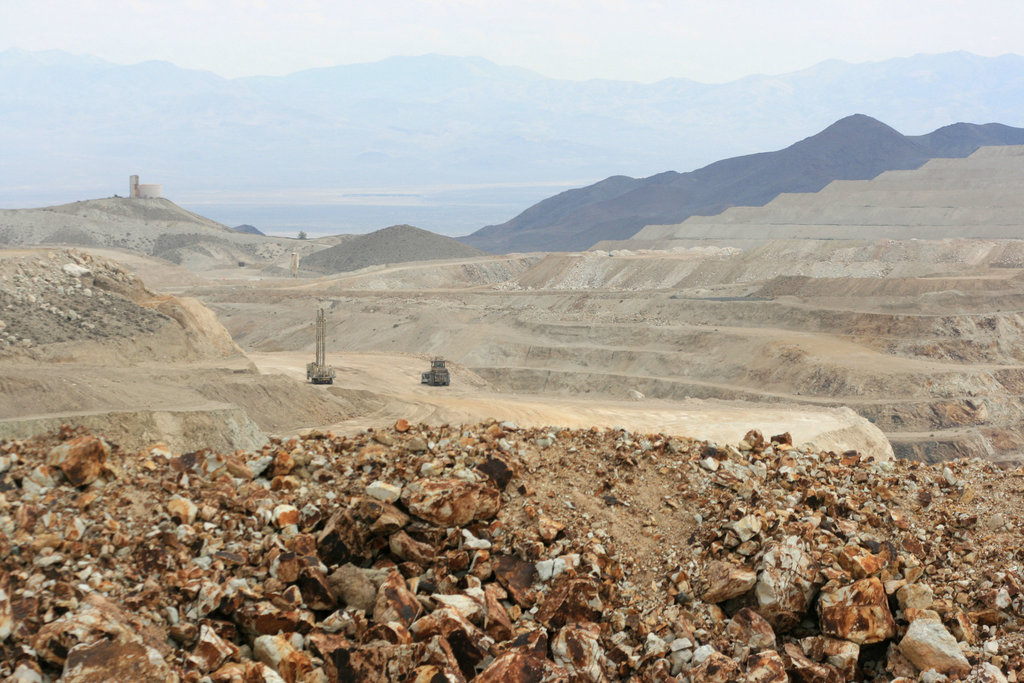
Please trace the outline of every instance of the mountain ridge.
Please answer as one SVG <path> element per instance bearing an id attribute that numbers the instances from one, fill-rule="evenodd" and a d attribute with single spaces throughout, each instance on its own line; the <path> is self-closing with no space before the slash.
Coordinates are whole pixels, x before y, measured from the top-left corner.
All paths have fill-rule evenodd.
<path id="1" fill-rule="evenodd" d="M 164 61 L 122 66 L 90 57 L 5 51 L 0 58 L 0 207 L 53 204 L 86 196 L 105 196 L 134 168 L 162 183 L 181 202 L 215 193 L 407 186 L 428 177 L 435 184 L 550 182 L 606 177 L 618 172 L 641 178 L 665 169 L 697 168 L 719 159 L 778 148 L 855 110 L 914 134 L 958 121 L 996 121 L 1024 126 L 1024 57 L 983 58 L 965 53 L 930 55 L 853 65 L 835 61 L 788 74 L 750 77 L 716 85 L 675 78 L 649 84 L 607 80 L 575 81 L 551 79 L 517 67 L 505 67 L 477 58 L 430 56 L 396 58 L 391 62 L 308 70 L 281 77 L 223 78 L 211 72 L 179 68 Z"/>
<path id="2" fill-rule="evenodd" d="M 921 136 L 904 136 L 888 125 L 861 113 L 842 118 L 818 133 L 779 150 L 724 159 L 687 173 L 665 172 L 641 179 L 614 176 L 587 187 L 568 191 L 542 201 L 504 224 L 486 227 L 459 240 L 490 252 L 525 251 L 584 251 L 599 241 L 627 239 L 648 224 L 676 224 L 693 215 L 714 215 L 731 206 L 761 206 L 783 192 L 816 192 L 832 181 L 869 179 L 886 170 L 915 169 L 933 157 L 964 157 L 986 144 L 1024 144 L 1024 129 L 997 124 L 953 124 Z"/>

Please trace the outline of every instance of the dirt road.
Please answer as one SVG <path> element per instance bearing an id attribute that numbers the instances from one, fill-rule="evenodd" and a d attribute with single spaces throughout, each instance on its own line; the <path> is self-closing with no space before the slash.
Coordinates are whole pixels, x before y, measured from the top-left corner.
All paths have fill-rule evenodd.
<path id="1" fill-rule="evenodd" d="M 690 399 L 682 401 L 649 400 L 621 401 L 499 393 L 472 372 L 460 366 L 451 366 L 452 386 L 434 387 L 419 384 L 420 373 L 428 367 L 428 357 L 409 354 L 364 353 L 330 353 L 328 360 L 337 370 L 335 385 L 323 389 L 330 393 L 370 392 L 382 399 L 374 413 L 329 426 L 336 431 L 351 432 L 373 425 L 390 425 L 399 418 L 426 423 L 474 423 L 491 418 L 516 422 L 523 426 L 553 426 L 578 428 L 594 426 L 623 427 L 633 432 L 687 435 L 722 443 L 737 443 L 750 428 L 758 429 L 766 436 L 790 432 L 796 444 L 812 443 L 819 448 L 839 451 L 851 449 L 882 459 L 892 458 L 891 446 L 879 430 L 867 421 L 846 408 L 814 408 L 777 404 L 769 406 L 739 402 Z M 249 357 L 263 373 L 284 375 L 304 381 L 308 353 L 301 352 L 249 353 Z"/>

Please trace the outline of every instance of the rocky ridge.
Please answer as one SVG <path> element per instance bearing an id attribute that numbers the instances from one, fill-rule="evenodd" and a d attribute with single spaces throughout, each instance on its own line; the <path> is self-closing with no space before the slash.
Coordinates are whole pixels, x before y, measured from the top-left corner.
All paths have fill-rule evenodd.
<path id="1" fill-rule="evenodd" d="M 510 423 L 430 427 L 399 420 L 393 427 L 345 438 L 316 430 L 288 440 L 274 439 L 259 451 L 174 453 L 160 444 L 132 453 L 74 428 L 0 446 L 0 674 L 16 681 L 149 680 L 315 682 L 344 680 L 485 681 L 941 681 L 1017 681 L 1024 673 L 1024 554 L 1020 549 L 1024 469 L 1002 470 L 976 459 L 933 465 L 902 461 L 876 462 L 853 452 L 836 454 L 793 445 L 788 433 L 767 439 L 753 430 L 737 445 L 612 429 L 522 429 Z"/>

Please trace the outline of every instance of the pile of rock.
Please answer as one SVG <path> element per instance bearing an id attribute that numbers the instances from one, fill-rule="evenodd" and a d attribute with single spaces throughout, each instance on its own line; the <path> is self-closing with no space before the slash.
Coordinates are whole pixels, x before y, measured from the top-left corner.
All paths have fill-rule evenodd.
<path id="1" fill-rule="evenodd" d="M 77 250 L 47 250 L 24 256 L 7 257 L 0 261 L 0 351 L 31 347 L 49 343 L 111 338 L 155 331 L 166 322 L 166 318 L 153 310 L 139 306 L 133 300 L 137 294 L 144 291 L 142 283 L 115 263 Z"/>
<path id="2" fill-rule="evenodd" d="M 394 427 L 347 438 L 319 432 L 272 441 L 259 452 L 173 454 L 160 445 L 132 454 L 80 430 L 0 444 L 0 673 L 16 681 L 362 681 L 749 681 L 940 680 L 1017 681 L 1024 673 L 1024 587 L 1020 513 L 1024 471 L 1004 472 L 976 460 L 936 467 L 794 448 L 786 434 L 767 441 L 754 431 L 735 447 L 659 435 L 633 436 L 621 430 L 526 430 L 510 424 L 429 427 L 400 420 Z M 691 528 L 657 528 L 649 501 L 694 519 Z M 558 497 L 558 490 L 580 489 L 595 505 L 588 513 Z M 643 534 L 615 533 L 639 516 Z M 677 482 L 644 498 L 649 481 Z"/>

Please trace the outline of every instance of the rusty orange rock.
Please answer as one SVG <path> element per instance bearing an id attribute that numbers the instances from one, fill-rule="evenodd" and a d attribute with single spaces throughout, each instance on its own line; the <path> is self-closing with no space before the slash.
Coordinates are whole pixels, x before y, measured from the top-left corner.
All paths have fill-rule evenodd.
<path id="1" fill-rule="evenodd" d="M 896 636 L 896 626 L 888 605 L 888 599 L 882 583 L 878 578 L 874 577 L 858 581 L 848 586 L 832 591 L 820 593 L 818 603 L 819 619 L 822 633 L 856 643 L 860 645 L 880 642 Z"/>
<path id="2" fill-rule="evenodd" d="M 396 621 L 407 627 L 415 621 L 423 611 L 423 608 L 413 593 L 409 591 L 402 574 L 397 571 L 392 571 L 378 590 L 374 605 L 373 618 L 374 623 L 385 623 Z"/>
<path id="3" fill-rule="evenodd" d="M 689 674 L 690 680 L 694 683 L 732 683 L 741 679 L 742 673 L 739 665 L 727 656 L 716 651 L 710 653 L 702 662 L 691 668 Z"/>
<path id="4" fill-rule="evenodd" d="M 839 670 L 830 664 L 815 662 L 807 657 L 797 643 L 785 643 L 783 650 L 785 659 L 788 663 L 787 669 L 791 670 L 796 680 L 817 683 L 844 683 L 846 679 Z"/>
<path id="5" fill-rule="evenodd" d="M 436 555 L 436 551 L 431 545 L 415 540 L 404 531 L 398 531 L 389 538 L 389 546 L 392 554 L 401 559 L 414 562 L 426 567 L 432 563 Z"/>
<path id="6" fill-rule="evenodd" d="M 705 579 L 707 587 L 702 596 L 703 601 L 710 603 L 719 603 L 742 595 L 754 588 L 757 580 L 757 572 L 750 568 L 726 562 L 715 561 L 710 563 L 705 570 Z"/>
<path id="7" fill-rule="evenodd" d="M 462 526 L 474 520 L 487 520 L 493 518 L 498 512 L 501 503 L 500 492 L 493 487 L 459 480 L 417 479 L 404 487 L 401 499 L 411 513 L 420 518 L 441 526 Z"/>
<path id="8" fill-rule="evenodd" d="M 571 578 L 557 582 L 540 603 L 536 616 L 537 621 L 554 628 L 573 622 L 595 622 L 599 620 L 603 609 L 599 585 L 589 577 Z"/>
<path id="9" fill-rule="evenodd" d="M 726 628 L 726 632 L 737 642 L 746 643 L 753 652 L 770 649 L 774 650 L 776 645 L 776 636 L 769 622 L 752 609 L 748 608 L 743 608 L 733 615 Z"/>
<path id="10" fill-rule="evenodd" d="M 541 515 L 538 520 L 538 531 L 542 540 L 547 543 L 553 542 L 564 529 L 564 525 L 546 516 Z"/>
<path id="11" fill-rule="evenodd" d="M 498 657 L 473 680 L 477 683 L 530 683 L 542 681 L 548 683 L 566 682 L 570 680 L 570 674 L 565 668 L 557 666 L 545 658 L 536 656 L 521 651 L 511 650 Z"/>
<path id="12" fill-rule="evenodd" d="M 78 487 L 90 484 L 100 477 L 104 470 L 111 451 L 110 445 L 101 437 L 84 435 L 65 442 L 51 449 L 46 458 L 46 464 L 59 467 L 72 485 Z"/>
<path id="13" fill-rule="evenodd" d="M 855 579 L 862 579 L 879 574 L 887 565 L 886 558 L 879 554 L 874 554 L 865 549 L 853 544 L 844 546 L 838 558 L 840 565 Z"/>
<path id="14" fill-rule="evenodd" d="M 226 660 L 238 656 L 239 648 L 235 645 L 222 639 L 209 625 L 203 624 L 200 628 L 198 639 L 192 653 L 188 658 L 189 663 L 193 665 L 203 672 L 210 672 L 219 668 Z"/>
<path id="15" fill-rule="evenodd" d="M 758 612 L 770 622 L 777 633 L 787 632 L 799 623 L 808 610 L 814 593 L 817 564 L 807 551 L 806 545 L 799 537 L 791 535 L 771 544 L 763 557 L 754 592 L 758 602 Z"/>
<path id="16" fill-rule="evenodd" d="M 779 654 L 773 650 L 766 651 L 750 655 L 746 663 L 747 670 L 746 677 L 747 683 L 789 683 L 789 678 L 783 661 Z"/>
<path id="17" fill-rule="evenodd" d="M 604 669 L 607 660 L 600 641 L 600 628 L 595 623 L 574 623 L 560 629 L 551 642 L 551 652 L 555 663 L 567 669 L 577 680 L 595 683 L 605 680 Z"/>

